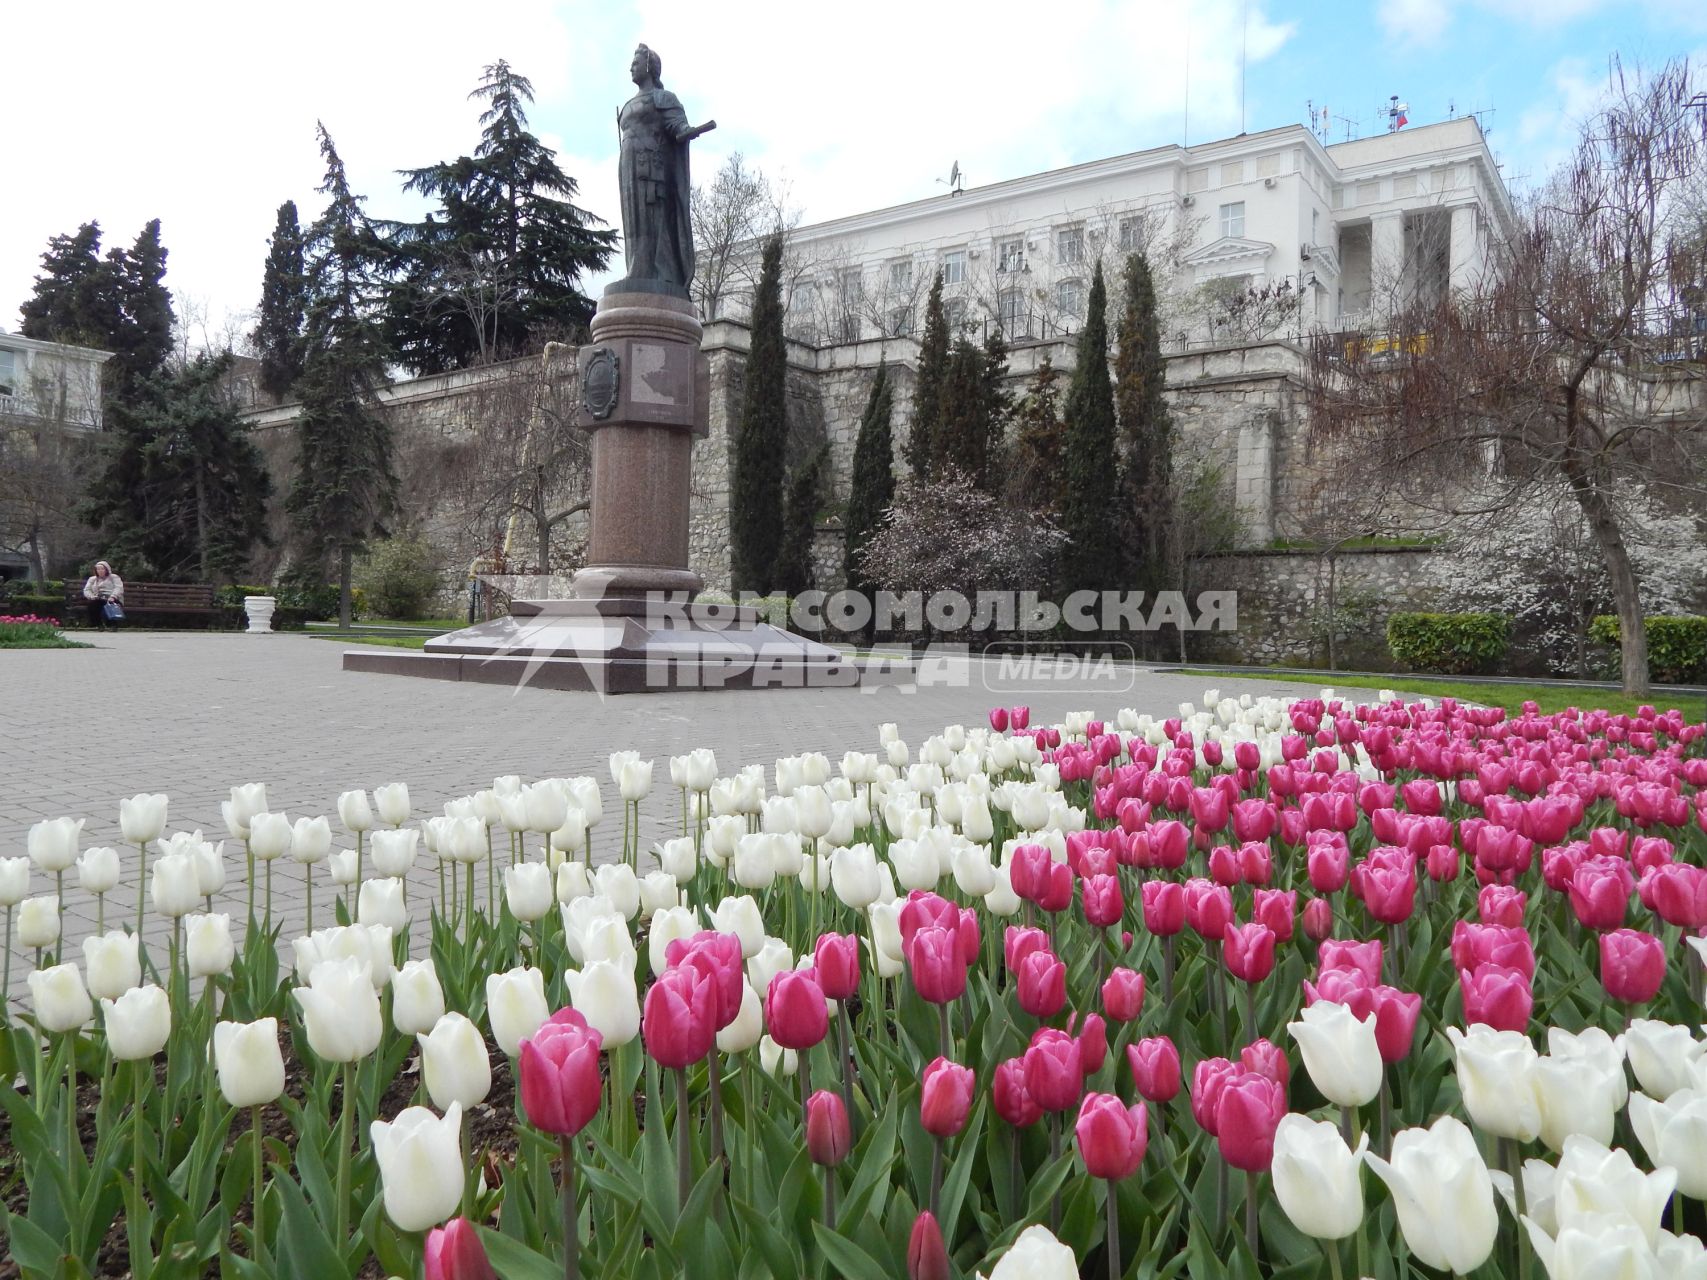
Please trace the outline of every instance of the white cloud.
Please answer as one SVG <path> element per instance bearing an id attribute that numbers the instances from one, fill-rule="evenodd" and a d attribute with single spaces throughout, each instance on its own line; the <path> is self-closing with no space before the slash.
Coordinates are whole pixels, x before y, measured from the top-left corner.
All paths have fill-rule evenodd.
<path id="1" fill-rule="evenodd" d="M 1376 9 L 1377 17 L 1382 30 L 1389 39 L 1416 45 L 1431 46 L 1439 43 L 1453 17 L 1452 0 L 1381 0 Z"/>
<path id="2" fill-rule="evenodd" d="M 583 206 L 616 221 L 614 111 L 628 94 L 627 57 L 637 39 L 655 45 L 664 60 L 664 78 L 697 121 L 716 116 L 721 127 L 695 146 L 695 173 L 704 179 L 736 148 L 790 187 L 812 221 L 931 195 L 956 159 L 971 186 L 1180 139 L 1189 41 L 1191 138 L 1221 137 L 1239 130 L 1240 0 L 1199 0 L 1188 6 L 1142 6 L 1115 0 L 1041 8 L 1008 0 L 975 6 L 882 2 L 858 8 L 780 4 L 710 6 L 677 0 L 636 0 L 632 7 L 514 0 L 478 11 L 438 0 L 411 5 L 406 23 L 389 7 L 305 0 L 287 12 L 206 2 L 131 6 L 27 6 L 8 20 L 11 48 L 77 48 L 78 93 L 66 93 L 61 61 L 20 58 L 7 63 L 11 103 L 55 103 L 54 112 L 14 129 L 9 171 L 30 175 L 28 197 L 0 208 L 0 326 L 13 327 L 48 237 L 98 217 L 110 243 L 127 243 L 150 216 L 162 218 L 172 289 L 219 312 L 253 306 L 276 204 L 292 197 L 310 218 L 322 169 L 312 130 L 323 119 L 375 215 L 408 212 L 393 170 L 451 156 L 471 146 L 478 126 L 465 96 L 484 64 L 505 56 L 536 84 L 533 124 L 580 182 Z M 1245 54 L 1252 63 L 1274 56 L 1292 32 L 1255 3 L 1249 9 Z"/>

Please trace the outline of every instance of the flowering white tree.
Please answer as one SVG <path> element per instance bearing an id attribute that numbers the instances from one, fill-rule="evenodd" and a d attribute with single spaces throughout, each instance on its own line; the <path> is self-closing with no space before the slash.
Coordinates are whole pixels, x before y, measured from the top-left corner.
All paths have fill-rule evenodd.
<path id="1" fill-rule="evenodd" d="M 1543 486 L 1495 514 L 1464 527 L 1429 566 L 1452 609 L 1492 609 L 1512 615 L 1517 634 L 1555 674 L 1588 676 L 1588 630 L 1594 616 L 1612 612 L 1613 588 L 1599 547 L 1577 501 L 1563 484 Z M 1612 490 L 1637 580 L 1644 614 L 1688 613 L 1698 609 L 1707 590 L 1707 545 L 1695 517 L 1663 508 L 1643 486 L 1625 482 Z"/>

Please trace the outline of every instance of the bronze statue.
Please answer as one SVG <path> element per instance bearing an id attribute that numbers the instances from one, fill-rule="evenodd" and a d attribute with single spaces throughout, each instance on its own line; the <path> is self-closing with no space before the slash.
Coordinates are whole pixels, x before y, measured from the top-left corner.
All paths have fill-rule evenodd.
<path id="1" fill-rule="evenodd" d="M 621 213 L 627 276 L 607 287 L 607 292 L 641 291 L 662 292 L 686 298 L 694 267 L 690 198 L 689 142 L 716 127 L 715 120 L 692 127 L 678 98 L 662 86 L 660 56 L 641 43 L 634 55 L 629 71 L 639 91 L 618 112 Z"/>

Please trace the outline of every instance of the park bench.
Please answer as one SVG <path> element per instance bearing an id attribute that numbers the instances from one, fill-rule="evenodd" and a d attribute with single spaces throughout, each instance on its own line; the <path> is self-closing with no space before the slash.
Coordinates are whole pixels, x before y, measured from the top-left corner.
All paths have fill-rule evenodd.
<path id="1" fill-rule="evenodd" d="M 215 598 L 216 587 L 211 584 L 175 584 L 136 582 L 126 582 L 122 604 L 127 617 L 145 614 L 206 615 L 210 620 L 216 611 Z M 86 602 L 83 596 L 83 582 L 67 582 L 65 591 L 67 621 L 80 617 Z"/>

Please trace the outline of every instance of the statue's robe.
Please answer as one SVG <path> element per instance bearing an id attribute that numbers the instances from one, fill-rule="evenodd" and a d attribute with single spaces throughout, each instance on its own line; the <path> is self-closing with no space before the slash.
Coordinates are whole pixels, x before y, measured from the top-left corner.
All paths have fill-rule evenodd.
<path id="1" fill-rule="evenodd" d="M 654 281 L 686 289 L 694 270 L 688 143 L 681 138 L 692 130 L 683 107 L 674 94 L 660 88 L 639 92 L 620 109 L 618 120 L 620 144 L 619 179 L 627 277 L 632 282 Z"/>

